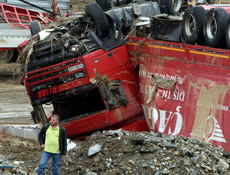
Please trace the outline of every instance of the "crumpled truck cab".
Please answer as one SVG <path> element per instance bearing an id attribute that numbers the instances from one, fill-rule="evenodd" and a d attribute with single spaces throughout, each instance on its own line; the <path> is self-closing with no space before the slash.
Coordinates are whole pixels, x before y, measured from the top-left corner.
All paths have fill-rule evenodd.
<path id="1" fill-rule="evenodd" d="M 107 19 L 101 8 L 95 3 L 91 3 L 86 6 L 86 16 L 75 19 L 52 29 L 42 31 L 31 40 L 27 45 L 31 45 L 33 50 L 27 52 L 26 56 L 27 62 L 24 79 L 25 85 L 34 110 L 32 115 L 35 122 L 47 123 L 47 119 L 43 107 L 44 104 L 51 104 L 55 112 L 60 115 L 60 123 L 66 128 L 68 137 L 76 136 L 107 128 L 119 128 L 132 122 L 143 118 L 143 112 L 139 101 L 138 92 L 138 84 L 136 80 L 136 76 L 131 64 L 126 46 L 121 31 L 117 28 L 113 26 L 114 24 L 111 19 Z M 98 16 L 105 21 L 95 25 L 90 21 L 99 20 Z M 41 40 L 41 34 L 48 35 Z M 110 27 L 109 32 L 103 25 Z M 95 27 L 90 28 L 86 28 L 91 25 Z M 95 8 L 100 9 L 99 12 Z"/>

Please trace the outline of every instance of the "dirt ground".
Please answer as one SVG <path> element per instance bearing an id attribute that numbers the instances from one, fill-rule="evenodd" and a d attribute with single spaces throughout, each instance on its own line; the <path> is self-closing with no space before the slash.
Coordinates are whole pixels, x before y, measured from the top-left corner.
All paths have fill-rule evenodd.
<path id="1" fill-rule="evenodd" d="M 16 161 L 22 162 L 20 164 L 20 165 L 25 171 L 31 174 L 34 174 L 32 173 L 38 164 L 41 154 L 41 150 L 39 144 L 35 142 L 30 141 L 19 138 L 4 135 L 4 138 L 1 134 L 0 136 L 0 156 L 3 156 L 5 160 L 7 160 L 11 163 L 7 163 L 7 161 L 5 161 L 1 160 L 1 164 L 6 166 L 12 164 Z"/>
<path id="2" fill-rule="evenodd" d="M 169 136 L 165 136 L 142 132 L 141 133 L 127 132 L 120 130 L 97 132 L 81 143 L 77 142 L 77 147 L 69 151 L 65 159 L 61 161 L 60 175 L 151 175 L 165 175 L 169 174 L 182 175 L 230 175 L 229 170 L 230 159 L 229 155 L 224 155 L 222 148 L 217 148 L 209 144 L 205 144 L 195 140 L 182 137 L 181 136 L 176 138 Z M 3 157 L 11 162 L 21 162 L 17 171 L 20 169 L 27 175 L 34 175 L 35 170 L 39 162 L 42 151 L 37 143 L 11 137 L 0 139 L 0 152 Z M 47 168 L 46 175 L 51 175 L 51 161 Z M 15 169 L 11 174 L 18 174 Z"/>

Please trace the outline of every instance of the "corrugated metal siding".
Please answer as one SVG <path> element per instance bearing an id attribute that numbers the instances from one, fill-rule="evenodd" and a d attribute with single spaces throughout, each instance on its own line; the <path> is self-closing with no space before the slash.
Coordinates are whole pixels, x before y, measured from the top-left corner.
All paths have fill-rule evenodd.
<path id="1" fill-rule="evenodd" d="M 42 10 L 36 8 L 22 2 L 17 0 L 7 0 L 7 4 L 15 6 L 22 8 L 23 8 L 36 11 L 43 12 Z M 53 0 L 27 0 L 27 2 L 34 4 L 38 6 L 46 9 L 52 11 L 51 5 Z M 70 0 L 57 0 L 58 7 L 60 8 L 62 12 L 66 12 L 68 8 L 68 5 Z M 0 3 L 5 3 L 5 0 L 0 0 Z"/>

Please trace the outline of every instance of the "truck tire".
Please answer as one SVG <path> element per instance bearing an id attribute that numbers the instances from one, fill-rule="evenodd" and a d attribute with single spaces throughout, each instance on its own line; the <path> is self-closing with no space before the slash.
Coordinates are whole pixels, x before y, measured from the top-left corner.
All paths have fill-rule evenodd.
<path id="1" fill-rule="evenodd" d="M 204 25 L 204 29 L 205 45 L 212 47 L 222 47 L 226 45 L 225 33 L 225 29 L 228 17 L 228 14 L 225 9 L 219 8 L 212 8 L 207 14 L 206 20 Z"/>
<path id="2" fill-rule="evenodd" d="M 167 13 L 167 14 L 171 15 L 175 15 L 179 16 L 180 15 L 179 12 L 180 9 L 182 4 L 182 0 L 161 0 L 161 8 L 166 9 L 164 10 L 163 11 L 167 10 L 166 11 Z"/>
<path id="3" fill-rule="evenodd" d="M 30 31 L 32 36 L 33 36 L 39 33 L 41 30 L 40 22 L 36 20 L 34 21 L 32 21 L 30 25 Z"/>
<path id="4" fill-rule="evenodd" d="M 183 2 L 183 0 L 173 0 L 173 9 L 177 12 L 179 12 L 182 6 Z"/>
<path id="5" fill-rule="evenodd" d="M 230 17 L 229 15 L 227 22 L 225 30 L 225 36 L 227 44 L 227 47 L 230 48 Z"/>
<path id="6" fill-rule="evenodd" d="M 94 2 L 87 4 L 85 7 L 85 12 L 86 14 L 91 16 L 95 21 L 96 25 L 96 32 L 99 36 L 100 37 L 104 37 L 108 35 L 110 30 L 109 23 L 102 9 L 96 2 Z"/>
<path id="7" fill-rule="evenodd" d="M 96 4 L 97 2 L 103 10 L 104 11 L 106 11 L 112 8 L 111 4 L 111 0 L 96 0 Z"/>
<path id="8" fill-rule="evenodd" d="M 108 15 L 107 14 L 107 18 L 110 25 L 110 31 L 108 35 L 107 36 L 103 38 L 99 38 L 94 32 L 90 32 L 89 35 L 92 40 L 96 43 L 98 47 L 104 49 L 102 50 L 106 51 L 106 52 L 118 47 L 124 45 L 125 43 L 122 31 L 121 30 L 121 24 L 117 23 L 117 25 L 115 26 L 112 18 Z"/>
<path id="9" fill-rule="evenodd" d="M 204 8 L 200 6 L 195 6 L 197 7 L 191 7 L 186 10 L 184 16 L 183 15 L 182 28 L 182 35 L 184 39 L 185 43 L 190 44 L 196 44 L 194 43 L 202 44 L 204 40 L 203 31 L 203 24 L 205 21 L 207 12 Z"/>

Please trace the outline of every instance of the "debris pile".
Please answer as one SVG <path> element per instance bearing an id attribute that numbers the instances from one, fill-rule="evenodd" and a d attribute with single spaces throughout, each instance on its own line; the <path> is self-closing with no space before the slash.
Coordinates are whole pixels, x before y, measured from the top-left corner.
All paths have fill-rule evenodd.
<path id="1" fill-rule="evenodd" d="M 162 136 L 162 134 L 125 132 L 121 130 L 114 131 L 104 131 L 103 133 L 97 132 L 87 139 L 80 147 L 76 148 L 69 152 L 65 162 L 62 164 L 62 174 L 89 174 L 93 175 L 102 174 L 171 174 L 227 174 L 229 170 L 230 159 L 227 159 L 222 148 L 217 148 L 212 145 L 203 143 L 199 141 L 187 138 L 181 136 L 176 138 L 171 136 Z"/>
<path id="2" fill-rule="evenodd" d="M 97 132 L 82 142 L 78 141 L 77 146 L 69 151 L 65 159 L 61 160 L 61 165 L 60 174 L 67 175 L 80 174 L 84 175 L 129 174 L 153 174 L 157 175 L 164 174 L 229 174 L 230 156 L 221 148 L 217 148 L 212 145 L 203 143 L 199 141 L 180 136 L 175 138 L 175 137 L 160 134 L 141 132 L 142 133 L 127 132 L 120 130 L 111 131 Z M 40 146 L 36 143 L 10 138 L 12 139 L 3 139 L 0 141 L 2 146 L 0 148 L 1 155 L 0 162 L 0 167 L 5 166 L 14 166 L 10 170 L 9 168 L 10 174 L 26 174 L 33 175 L 39 163 L 41 152 Z M 51 161 L 45 174 L 51 175 Z"/>
<path id="3" fill-rule="evenodd" d="M 13 137 L 11 136 L 4 136 L 6 137 L 1 136 L 0 143 L 0 174 L 9 175 L 30 175 L 34 174 L 34 170 L 38 165 L 41 154 L 41 150 L 39 144 L 37 143 L 22 139 Z"/>
<path id="4" fill-rule="evenodd" d="M 25 48 L 23 53 L 18 61 L 24 64 L 27 70 L 27 63 L 29 62 L 28 69 L 31 70 L 52 64 L 65 60 L 71 59 L 83 55 L 87 51 L 91 51 L 96 49 L 95 44 L 90 40 L 87 37 L 83 36 L 87 30 L 86 28 L 86 23 L 82 17 L 80 17 L 64 23 L 58 27 L 52 28 L 54 29 L 44 30 L 39 34 L 40 38 L 43 37 L 43 39 L 41 39 L 37 36 L 31 39 Z M 28 58 L 31 57 L 29 61 Z"/>

